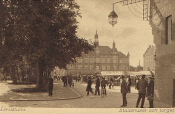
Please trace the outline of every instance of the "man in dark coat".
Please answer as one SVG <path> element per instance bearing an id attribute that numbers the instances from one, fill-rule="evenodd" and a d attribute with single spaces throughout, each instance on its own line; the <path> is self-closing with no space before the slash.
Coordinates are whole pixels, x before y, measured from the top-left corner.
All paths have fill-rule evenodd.
<path id="1" fill-rule="evenodd" d="M 62 77 L 63 85 L 65 88 L 67 85 L 67 79 L 68 81 L 67 76 L 64 76 Z"/>
<path id="2" fill-rule="evenodd" d="M 94 92 L 92 90 L 92 86 L 91 88 L 92 82 L 92 81 L 90 77 L 89 76 L 88 81 L 86 90 L 87 92 L 87 94 L 88 96 L 90 91 L 93 95 Z"/>
<path id="3" fill-rule="evenodd" d="M 110 90 L 113 83 L 113 79 L 111 78 L 110 79 L 109 88 Z"/>
<path id="4" fill-rule="evenodd" d="M 100 84 L 100 80 L 101 79 L 97 78 L 95 88 L 95 96 L 98 92 L 98 95 L 100 95 L 100 89 L 99 91 Z"/>
<path id="5" fill-rule="evenodd" d="M 128 91 L 129 94 L 131 91 L 131 86 L 132 82 L 129 74 L 127 77 L 127 81 Z"/>
<path id="6" fill-rule="evenodd" d="M 148 77 L 148 81 L 147 90 L 147 97 L 149 97 L 151 98 L 147 100 L 149 100 L 149 103 L 150 107 L 148 108 L 153 108 L 153 103 L 154 89 L 154 81 L 153 77 Z"/>
<path id="7" fill-rule="evenodd" d="M 53 80 L 51 76 L 50 76 L 48 81 L 48 85 L 49 95 L 50 96 L 52 97 L 53 85 Z"/>
<path id="8" fill-rule="evenodd" d="M 128 87 L 124 76 L 120 77 L 122 78 L 121 89 L 121 91 L 123 99 L 123 105 L 121 107 L 127 106 L 127 102 L 126 95 L 128 92 Z"/>
<path id="9" fill-rule="evenodd" d="M 141 98 L 142 99 L 141 103 L 141 107 L 139 108 L 145 108 L 143 107 L 144 105 L 145 98 L 146 94 L 147 82 L 145 79 L 145 75 L 142 75 L 142 78 L 138 81 L 137 88 L 139 92 L 139 94 L 136 105 L 136 107 L 137 109 L 140 102 Z"/>

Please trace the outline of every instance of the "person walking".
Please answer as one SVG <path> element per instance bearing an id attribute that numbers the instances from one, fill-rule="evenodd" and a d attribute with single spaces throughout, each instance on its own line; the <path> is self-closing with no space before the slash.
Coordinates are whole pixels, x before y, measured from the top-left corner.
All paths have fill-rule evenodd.
<path id="1" fill-rule="evenodd" d="M 94 92 L 92 90 L 92 86 L 91 88 L 92 82 L 91 77 L 88 78 L 88 79 L 86 91 L 87 91 L 87 94 L 88 96 L 90 91 L 93 95 Z"/>
<path id="2" fill-rule="evenodd" d="M 109 89 L 111 89 L 113 82 L 112 76 L 109 81 L 110 81 L 109 84 Z"/>
<path id="3" fill-rule="evenodd" d="M 141 105 L 140 108 L 144 108 L 145 95 L 146 96 L 147 81 L 145 80 L 145 75 L 142 75 L 140 80 L 138 81 L 137 88 L 139 93 L 138 94 L 140 95 L 138 95 L 137 103 L 136 103 L 136 108 L 138 108 L 138 105 L 139 105 L 140 101 L 141 100 Z M 141 99 L 142 99 L 142 100 Z"/>
<path id="4" fill-rule="evenodd" d="M 121 86 L 121 90 L 123 101 L 123 105 L 120 106 L 122 107 L 127 106 L 127 102 L 126 95 L 128 92 L 128 88 L 127 83 L 124 76 L 120 77 L 122 78 Z"/>
<path id="5" fill-rule="evenodd" d="M 153 104 L 154 90 L 154 78 L 152 77 L 148 77 L 148 81 L 147 90 L 147 98 L 149 102 L 149 106 L 151 106 L 148 108 L 153 108 L 154 107 Z"/>
<path id="6" fill-rule="evenodd" d="M 104 89 L 105 91 L 105 95 L 107 95 L 106 88 L 107 82 L 103 76 L 101 83 L 101 89 Z"/>
<path id="7" fill-rule="evenodd" d="M 100 90 L 99 89 L 100 85 L 100 81 L 99 76 L 96 81 L 95 90 L 95 95 L 97 95 L 97 92 L 99 96 L 100 94 Z"/>
<path id="8" fill-rule="evenodd" d="M 49 95 L 50 96 L 52 97 L 53 85 L 53 80 L 51 76 L 50 76 L 48 81 L 48 85 Z"/>
<path id="9" fill-rule="evenodd" d="M 72 85 L 72 76 L 68 76 L 68 83 L 71 88 Z"/>
<path id="10" fill-rule="evenodd" d="M 128 93 L 132 92 L 131 91 L 131 86 L 132 82 L 130 76 L 130 75 L 127 76 L 127 80 L 126 83 L 127 81 Z"/>

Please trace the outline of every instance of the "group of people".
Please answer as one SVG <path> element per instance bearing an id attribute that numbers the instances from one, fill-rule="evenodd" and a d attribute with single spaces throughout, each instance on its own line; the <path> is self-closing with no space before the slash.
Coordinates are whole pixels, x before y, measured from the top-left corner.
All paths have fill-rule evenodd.
<path id="1" fill-rule="evenodd" d="M 73 87 L 74 85 L 74 84 L 73 80 L 71 76 L 64 76 L 61 78 L 63 82 L 63 86 L 65 87 L 70 86 L 68 87 Z"/>
<path id="2" fill-rule="evenodd" d="M 136 88 L 138 91 L 138 98 L 136 104 L 136 108 L 140 107 L 139 106 L 140 100 L 141 102 L 140 108 L 144 108 L 145 97 L 148 97 L 150 107 L 148 108 L 153 108 L 153 103 L 154 87 L 154 82 L 153 77 L 148 77 L 147 81 L 145 78 L 145 74 L 144 76 L 143 74 L 136 84 Z M 127 79 L 123 76 L 122 75 L 121 91 L 123 99 L 123 105 L 121 107 L 127 106 L 127 101 L 126 96 L 129 91 L 128 86 L 126 80 Z"/>
<path id="3" fill-rule="evenodd" d="M 141 100 L 141 103 L 140 108 L 144 108 L 145 97 L 147 97 L 148 98 L 150 107 L 148 108 L 153 108 L 153 103 L 154 87 L 154 78 L 152 77 L 148 77 L 146 80 L 145 75 L 142 75 L 141 78 L 139 78 L 138 82 L 136 84 L 136 88 L 138 91 L 138 98 L 136 104 L 136 108 L 138 108 Z M 118 79 L 121 79 L 120 86 L 121 86 L 121 90 L 123 101 L 123 105 L 122 103 L 121 107 L 127 106 L 127 100 L 126 95 L 131 92 L 131 88 L 132 82 L 130 76 L 122 76 Z M 99 77 L 97 77 L 95 84 L 95 94 L 93 91 L 91 86 L 92 84 L 92 80 L 90 76 L 88 79 L 86 91 L 87 91 L 87 95 L 89 95 L 89 91 L 90 92 L 95 95 L 100 95 L 100 88 L 99 90 L 100 86 L 105 89 L 105 93 L 107 96 L 106 90 L 106 86 L 108 83 L 108 81 L 103 78 L 102 78 L 101 82 Z"/>
<path id="4" fill-rule="evenodd" d="M 86 91 L 87 91 L 87 95 L 89 95 L 89 91 L 90 92 L 95 95 L 97 95 L 97 94 L 100 95 L 100 88 L 99 90 L 101 84 L 101 87 L 105 89 L 105 93 L 107 96 L 106 89 L 107 82 L 104 77 L 100 82 L 100 80 L 99 76 L 96 80 L 95 89 L 95 94 L 94 93 L 91 86 L 92 84 L 92 80 L 90 76 L 88 79 Z"/>

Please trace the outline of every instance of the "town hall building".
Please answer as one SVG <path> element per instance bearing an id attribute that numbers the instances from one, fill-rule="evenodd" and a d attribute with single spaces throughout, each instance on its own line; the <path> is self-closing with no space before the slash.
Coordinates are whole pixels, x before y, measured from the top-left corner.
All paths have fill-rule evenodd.
<path id="1" fill-rule="evenodd" d="M 96 32 L 94 39 L 94 45 L 97 47 L 94 49 L 95 50 L 90 52 L 87 54 L 82 55 L 84 56 L 78 57 L 76 59 L 76 63 L 68 65 L 67 67 L 67 71 L 68 73 L 73 75 L 80 74 L 89 75 L 93 75 L 96 73 L 101 73 L 101 71 L 128 71 L 129 69 L 129 58 L 130 56 L 129 51 L 127 55 L 126 55 L 116 49 L 118 48 L 115 47 L 115 43 L 113 40 L 112 48 L 111 48 L 108 46 L 100 46 L 99 43 L 97 31 Z"/>

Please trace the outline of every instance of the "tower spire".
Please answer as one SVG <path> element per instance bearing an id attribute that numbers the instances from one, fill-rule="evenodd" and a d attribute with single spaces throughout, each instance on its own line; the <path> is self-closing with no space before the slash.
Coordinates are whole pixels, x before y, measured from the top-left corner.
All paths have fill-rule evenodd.
<path id="1" fill-rule="evenodd" d="M 113 39 L 113 48 L 115 48 L 115 41 Z"/>
<path id="2" fill-rule="evenodd" d="M 99 46 L 98 36 L 97 31 L 96 29 L 96 33 L 94 37 L 94 42 L 95 46 Z"/>

